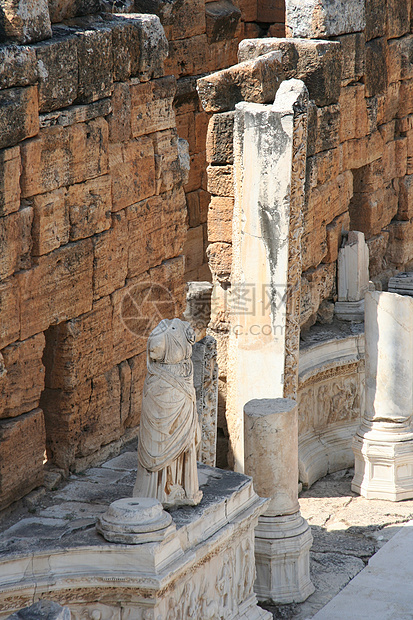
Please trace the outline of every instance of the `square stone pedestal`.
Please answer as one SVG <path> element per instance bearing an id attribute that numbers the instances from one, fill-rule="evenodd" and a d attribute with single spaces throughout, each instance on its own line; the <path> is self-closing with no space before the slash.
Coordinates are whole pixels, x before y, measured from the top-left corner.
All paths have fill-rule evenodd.
<path id="1" fill-rule="evenodd" d="M 305 520 L 298 514 L 281 517 L 260 517 L 255 533 L 255 550 L 257 577 L 254 589 L 259 601 L 270 601 L 277 603 L 303 602 L 316 590 L 310 579 L 309 562 L 309 553 L 313 540 L 310 528 Z"/>
<path id="2" fill-rule="evenodd" d="M 336 301 L 334 311 L 338 319 L 346 321 L 359 322 L 364 322 L 364 308 L 365 304 L 364 299 L 357 301 Z"/>
<path id="3" fill-rule="evenodd" d="M 355 473 L 351 487 L 353 491 L 368 499 L 381 499 L 393 501 L 399 501 L 413 498 L 413 440 L 395 442 L 371 440 L 356 434 L 353 440 L 353 450 L 355 457 Z"/>

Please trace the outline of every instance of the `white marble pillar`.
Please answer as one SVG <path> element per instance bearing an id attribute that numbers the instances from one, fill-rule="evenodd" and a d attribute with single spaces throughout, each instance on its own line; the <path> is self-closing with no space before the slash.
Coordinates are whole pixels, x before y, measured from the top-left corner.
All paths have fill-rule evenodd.
<path id="1" fill-rule="evenodd" d="M 338 318 L 342 320 L 362 322 L 364 317 L 364 298 L 365 294 L 369 288 L 369 252 L 368 247 L 365 241 L 364 233 L 356 231 L 349 231 L 348 235 L 347 242 L 339 251 L 337 268 L 338 274 L 338 300 L 335 305 L 335 312 Z"/>
<path id="2" fill-rule="evenodd" d="M 367 292 L 365 299 L 366 384 L 366 407 L 361 424 L 353 440 L 353 449 L 355 456 L 355 474 L 352 484 L 352 490 L 369 499 L 386 499 L 394 501 L 413 498 L 413 430 L 412 425 L 413 403 L 413 298 L 385 292 Z"/>
<path id="3" fill-rule="evenodd" d="M 276 603 L 303 602 L 314 590 L 309 571 L 309 553 L 313 539 L 307 521 L 301 516 L 298 500 L 298 428 L 297 405 L 293 399 L 279 398 L 277 399 L 256 399 L 246 403 L 244 410 L 245 440 L 245 472 L 253 478 L 254 488 L 258 495 L 271 498 L 266 511 L 259 519 L 255 532 L 255 550 L 257 577 L 254 588 L 259 601 L 271 600 Z"/>
<path id="4" fill-rule="evenodd" d="M 304 84 L 296 79 L 282 82 L 272 106 L 244 102 L 236 105 L 234 133 L 234 159 L 235 201 L 233 231 L 233 254 L 230 301 L 230 327 L 227 368 L 228 385 L 227 400 L 227 420 L 234 470 L 244 471 L 243 406 L 253 398 L 294 396 L 298 383 L 299 324 L 301 263 L 300 248 L 304 191 L 308 93 Z"/>

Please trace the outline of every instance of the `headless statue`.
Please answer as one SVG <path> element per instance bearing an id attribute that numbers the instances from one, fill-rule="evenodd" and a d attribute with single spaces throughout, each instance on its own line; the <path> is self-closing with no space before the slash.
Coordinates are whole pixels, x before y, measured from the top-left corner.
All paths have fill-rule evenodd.
<path id="1" fill-rule="evenodd" d="M 147 346 L 147 374 L 144 385 L 140 426 L 138 437 L 138 470 L 133 497 L 156 497 L 166 508 L 185 505 L 198 505 L 202 498 L 202 493 L 199 489 L 196 458 L 197 448 L 200 441 L 200 430 L 196 408 L 196 397 L 193 383 L 192 346 L 196 336 L 189 323 L 177 319 L 161 321 L 149 336 Z"/>

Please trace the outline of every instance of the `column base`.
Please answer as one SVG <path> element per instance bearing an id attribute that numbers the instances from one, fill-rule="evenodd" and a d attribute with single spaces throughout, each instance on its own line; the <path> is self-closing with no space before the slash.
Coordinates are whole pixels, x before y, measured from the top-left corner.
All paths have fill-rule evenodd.
<path id="1" fill-rule="evenodd" d="M 346 321 L 359 322 L 364 322 L 364 299 L 361 300 L 352 302 L 336 302 L 335 305 L 334 311 L 338 319 Z"/>
<path id="2" fill-rule="evenodd" d="M 399 501 L 413 498 L 413 439 L 402 441 L 388 441 L 369 438 L 356 434 L 353 440 L 353 450 L 355 457 L 355 473 L 351 487 L 353 491 L 368 499 L 381 499 L 393 501 Z"/>
<path id="3" fill-rule="evenodd" d="M 310 528 L 306 520 L 302 518 L 300 512 L 293 515 L 281 517 L 260 517 L 255 532 L 255 553 L 257 577 L 254 587 L 255 592 L 259 601 L 270 601 L 274 603 L 282 603 L 303 602 L 316 590 L 310 579 L 309 558 L 309 553 L 313 540 Z"/>

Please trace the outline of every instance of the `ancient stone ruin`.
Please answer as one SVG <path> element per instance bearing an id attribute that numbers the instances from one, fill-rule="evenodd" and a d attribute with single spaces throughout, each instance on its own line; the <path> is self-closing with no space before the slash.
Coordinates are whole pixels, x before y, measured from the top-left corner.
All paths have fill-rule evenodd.
<path id="1" fill-rule="evenodd" d="M 0 0 L 0 520 L 0 619 L 54 613 L 56 618 L 135 620 L 189 618 L 243 620 L 270 617 L 271 612 L 256 604 L 301 603 L 315 590 L 310 575 L 311 530 L 300 512 L 298 493 L 326 476 L 355 466 L 351 489 L 365 498 L 391 502 L 413 499 L 412 307 L 413 229 L 413 10 L 411 0 L 147 0 Z M 77 527 L 66 528 L 73 509 Z"/>

